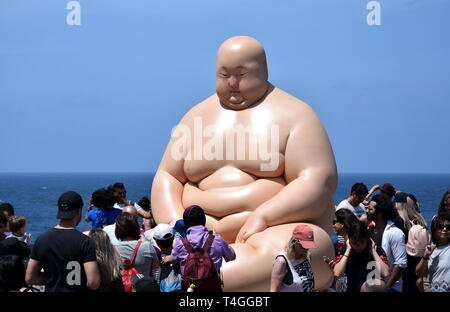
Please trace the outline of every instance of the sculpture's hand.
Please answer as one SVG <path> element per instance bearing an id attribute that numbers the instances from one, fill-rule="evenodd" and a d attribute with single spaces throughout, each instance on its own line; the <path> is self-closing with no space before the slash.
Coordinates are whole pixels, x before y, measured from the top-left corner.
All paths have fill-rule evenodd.
<path id="1" fill-rule="evenodd" d="M 264 219 L 258 216 L 253 213 L 249 217 L 245 223 L 240 230 L 236 238 L 236 243 L 243 243 L 252 235 L 256 233 L 261 232 L 267 228 L 268 226 L 264 220 Z"/>

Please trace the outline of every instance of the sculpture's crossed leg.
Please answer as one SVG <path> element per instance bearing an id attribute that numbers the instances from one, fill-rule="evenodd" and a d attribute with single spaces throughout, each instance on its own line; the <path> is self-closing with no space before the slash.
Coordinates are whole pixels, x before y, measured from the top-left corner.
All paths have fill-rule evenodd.
<path id="1" fill-rule="evenodd" d="M 294 227 L 300 224 L 307 224 L 313 229 L 315 242 L 319 248 L 310 250 L 312 264 L 315 280 L 315 288 L 321 290 L 330 287 L 333 281 L 333 273 L 323 259 L 324 256 L 334 259 L 334 248 L 329 236 L 326 232 L 316 225 L 305 223 L 291 223 L 270 227 L 260 233 L 255 234 L 248 239 L 244 245 L 240 243 L 231 245 L 236 253 L 236 260 L 223 264 L 222 269 L 222 275 L 224 283 L 224 291 L 234 292 L 257 291 L 269 291 L 272 268 L 276 255 L 285 247 L 291 236 Z"/>

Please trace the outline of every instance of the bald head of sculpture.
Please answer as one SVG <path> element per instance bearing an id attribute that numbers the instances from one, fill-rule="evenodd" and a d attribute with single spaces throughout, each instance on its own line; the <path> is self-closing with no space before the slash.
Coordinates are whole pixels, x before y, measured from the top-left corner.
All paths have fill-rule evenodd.
<path id="1" fill-rule="evenodd" d="M 264 48 L 256 39 L 246 36 L 239 36 L 230 38 L 223 43 L 220 47 L 217 54 L 216 73 L 216 91 L 222 105 L 233 110 L 239 110 L 244 109 L 252 105 L 261 99 L 266 93 L 269 87 L 267 63 Z"/>
<path id="2" fill-rule="evenodd" d="M 122 213 L 126 213 L 125 212 L 129 213 L 134 216 L 137 217 L 138 217 L 138 213 L 136 208 L 133 206 L 131 205 L 127 205 L 129 206 L 125 206 L 122 210 Z"/>

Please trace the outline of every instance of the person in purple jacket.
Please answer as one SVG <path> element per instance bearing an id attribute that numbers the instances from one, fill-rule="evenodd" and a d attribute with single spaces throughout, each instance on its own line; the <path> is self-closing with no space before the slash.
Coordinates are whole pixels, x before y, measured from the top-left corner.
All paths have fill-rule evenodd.
<path id="1" fill-rule="evenodd" d="M 186 208 L 183 215 L 183 219 L 187 230 L 187 238 L 193 248 L 203 247 L 204 244 L 208 236 L 213 233 L 206 228 L 206 218 L 203 210 L 200 206 L 194 205 Z M 222 257 L 227 262 L 235 259 L 236 257 L 234 250 L 229 245 L 225 239 L 218 234 L 215 234 L 214 240 L 209 251 L 210 256 L 215 266 L 216 272 L 219 272 L 222 265 Z M 180 263 L 181 272 L 184 272 L 184 266 L 189 253 L 185 248 L 180 238 L 174 244 L 170 258 L 170 261 L 175 264 Z"/>

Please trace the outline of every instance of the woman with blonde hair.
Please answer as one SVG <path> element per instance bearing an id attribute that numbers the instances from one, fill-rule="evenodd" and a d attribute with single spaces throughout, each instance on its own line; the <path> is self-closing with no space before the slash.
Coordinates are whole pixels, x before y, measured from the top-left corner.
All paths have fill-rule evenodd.
<path id="1" fill-rule="evenodd" d="M 281 251 L 277 256 L 272 271 L 270 290 L 272 292 L 310 292 L 314 291 L 314 279 L 309 252 L 309 249 L 317 248 L 314 239 L 314 234 L 312 228 L 307 225 L 301 224 L 294 228 L 292 235 L 283 251 Z"/>
<path id="2" fill-rule="evenodd" d="M 422 257 L 429 240 L 429 234 L 427 231 L 427 223 L 423 217 L 419 212 L 419 205 L 412 194 L 398 193 L 395 200 L 395 207 L 404 223 L 404 227 L 406 231 L 405 236 L 407 252 L 407 267 L 403 273 L 403 292 L 420 292 L 423 287 L 423 279 L 416 275 L 415 269 Z"/>
<path id="3" fill-rule="evenodd" d="M 398 193 L 395 197 L 395 207 L 400 216 L 404 222 L 404 227 L 407 232 L 413 225 L 418 224 L 426 228 L 427 224 L 425 220 L 422 215 L 418 211 L 418 205 L 413 196 L 409 194 L 402 193 Z"/>
<path id="4" fill-rule="evenodd" d="M 89 231 L 89 237 L 95 242 L 96 257 L 101 277 L 101 284 L 97 292 L 123 292 L 124 290 L 121 278 L 119 265 L 118 254 L 111 242 L 106 232 L 99 228 Z"/>

